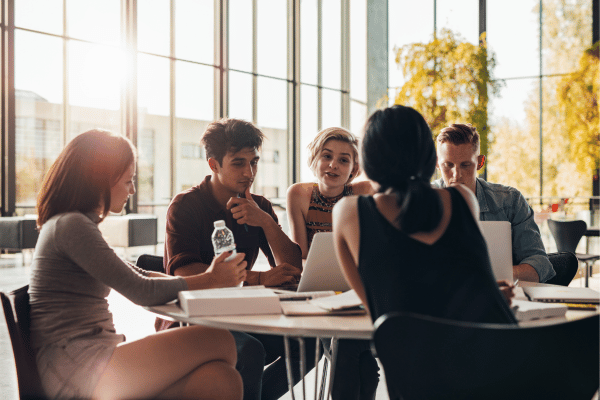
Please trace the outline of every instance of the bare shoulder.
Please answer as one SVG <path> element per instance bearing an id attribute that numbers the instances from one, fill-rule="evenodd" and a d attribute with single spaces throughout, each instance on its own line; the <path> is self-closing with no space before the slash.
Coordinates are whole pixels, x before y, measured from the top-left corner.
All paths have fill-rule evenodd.
<path id="1" fill-rule="evenodd" d="M 353 189 L 353 193 L 356 195 L 371 195 L 375 193 L 375 188 L 372 182 L 367 180 L 368 181 L 363 181 L 357 182 L 352 184 Z"/>
<path id="2" fill-rule="evenodd" d="M 310 182 L 300 182 L 292 185 L 288 188 L 287 193 L 287 203 L 288 207 L 296 205 L 301 206 L 306 206 L 310 203 L 310 199 L 314 183 Z"/>
<path id="3" fill-rule="evenodd" d="M 315 183 L 311 182 L 299 182 L 292 185 L 288 188 L 287 193 L 288 199 L 291 196 L 297 197 L 295 196 L 309 195 L 312 193 L 312 189 Z"/>
<path id="4" fill-rule="evenodd" d="M 349 218 L 357 213 L 358 196 L 354 195 L 344 197 L 337 202 L 333 209 L 333 216 L 334 220 L 343 221 Z"/>

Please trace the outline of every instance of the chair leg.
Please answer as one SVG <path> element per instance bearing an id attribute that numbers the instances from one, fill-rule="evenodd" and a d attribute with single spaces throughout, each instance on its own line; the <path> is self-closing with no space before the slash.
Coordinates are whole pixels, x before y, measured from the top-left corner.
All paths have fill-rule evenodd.
<path id="1" fill-rule="evenodd" d="M 585 277 L 585 286 L 586 288 L 589 287 L 589 282 L 590 272 L 589 263 L 587 262 L 584 263 L 585 267 L 585 271 L 584 269 Z"/>
<path id="2" fill-rule="evenodd" d="M 319 395 L 318 398 L 320 400 L 324 399 L 326 389 L 328 372 L 328 358 L 324 356 L 324 360 L 322 372 L 322 377 Z"/>

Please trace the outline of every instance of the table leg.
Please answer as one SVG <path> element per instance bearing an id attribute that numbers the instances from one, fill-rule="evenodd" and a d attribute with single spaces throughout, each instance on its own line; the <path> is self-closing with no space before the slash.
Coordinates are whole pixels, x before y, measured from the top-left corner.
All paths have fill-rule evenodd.
<path id="1" fill-rule="evenodd" d="M 336 365 L 337 353 L 338 344 L 338 340 L 335 336 L 331 340 L 331 367 L 329 373 L 329 381 L 326 400 L 327 399 L 328 400 L 331 398 L 332 384 L 333 382 Z"/>
<path id="2" fill-rule="evenodd" d="M 585 272 L 585 286 L 586 288 L 589 287 L 589 277 L 591 276 L 591 272 L 590 265 L 587 261 L 585 264 L 584 274 Z M 593 264 L 592 265 L 593 267 Z"/>
<path id="3" fill-rule="evenodd" d="M 325 392 L 327 380 L 328 365 L 329 365 L 328 359 L 324 354 L 324 361 L 323 370 L 321 376 L 321 382 L 320 391 L 318 399 L 323 400 Z"/>
<path id="4" fill-rule="evenodd" d="M 318 371 L 319 370 L 318 366 L 320 354 L 320 338 L 318 337 L 316 338 L 315 349 L 315 362 L 314 366 L 315 376 L 314 395 L 313 399 L 317 400 L 318 380 L 318 376 L 319 378 Z M 326 362 L 326 357 L 324 357 L 324 362 Z"/>
<path id="5" fill-rule="evenodd" d="M 286 366 L 288 384 L 288 388 L 291 395 L 292 400 L 295 400 L 295 397 L 293 389 L 294 384 L 293 379 L 291 360 L 289 338 L 287 335 L 283 337 L 284 341 L 285 360 Z"/>
<path id="6" fill-rule="evenodd" d="M 300 361 L 300 370 L 302 386 L 303 399 L 305 400 L 306 398 L 305 378 L 306 372 L 306 356 L 305 351 L 306 353 L 304 339 L 300 337 L 297 338 L 297 339 L 299 343 Z"/>

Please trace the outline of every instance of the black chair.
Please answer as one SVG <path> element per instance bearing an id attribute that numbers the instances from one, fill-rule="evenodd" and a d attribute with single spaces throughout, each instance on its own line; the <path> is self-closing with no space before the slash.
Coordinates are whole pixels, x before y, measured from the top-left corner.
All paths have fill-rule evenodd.
<path id="1" fill-rule="evenodd" d="M 568 286 L 576 274 L 579 266 L 578 258 L 572 252 L 562 251 L 564 252 L 550 253 L 549 252 L 548 257 L 556 273 L 554 277 L 547 281 L 546 283 L 564 286 Z"/>
<path id="2" fill-rule="evenodd" d="M 136 261 L 136 266 L 143 269 L 147 271 L 159 272 L 164 273 L 163 264 L 163 257 L 159 256 L 146 254 L 141 254 Z"/>
<path id="3" fill-rule="evenodd" d="M 510 325 L 461 322 L 407 313 L 391 313 L 380 317 L 375 323 L 374 346 L 385 373 L 390 399 L 418 400 L 443 399 L 500 399 L 591 400 L 599 386 L 599 331 L 600 315 L 595 313 L 589 317 L 572 321 L 528 327 Z"/>
<path id="4" fill-rule="evenodd" d="M 31 347 L 30 338 L 30 310 L 28 290 L 28 285 L 8 293 L 0 292 L 0 296 L 4 314 L 12 346 L 15 361 L 20 399 L 46 399 L 43 393 L 41 382 L 37 368 L 35 359 L 35 355 Z"/>
<path id="5" fill-rule="evenodd" d="M 574 253 L 579 261 L 585 266 L 585 286 L 589 287 L 589 278 L 591 275 L 592 269 L 591 267 L 595 261 L 600 259 L 600 255 L 580 253 L 576 253 L 576 248 L 579 242 L 584 235 L 587 229 L 587 224 L 581 220 L 561 221 L 549 219 L 548 224 L 550 230 L 555 240 L 558 252 L 566 251 Z"/>

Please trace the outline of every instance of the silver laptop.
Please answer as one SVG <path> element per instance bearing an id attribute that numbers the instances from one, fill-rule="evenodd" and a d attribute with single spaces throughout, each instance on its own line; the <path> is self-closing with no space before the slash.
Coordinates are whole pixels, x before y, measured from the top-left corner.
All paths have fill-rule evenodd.
<path id="1" fill-rule="evenodd" d="M 493 272 L 496 280 L 506 280 L 512 283 L 513 279 L 512 250 L 511 223 L 507 221 L 480 221 L 482 233 L 487 245 Z"/>
<path id="2" fill-rule="evenodd" d="M 573 287 L 553 286 L 523 286 L 523 290 L 530 299 L 531 301 L 552 302 L 575 303 L 587 303 L 600 304 L 600 293 L 588 287 Z"/>
<path id="3" fill-rule="evenodd" d="M 319 232 L 314 235 L 303 270 L 297 291 L 302 292 L 331 290 L 336 291 L 346 291 L 351 289 L 342 272 L 335 253 L 332 232 Z"/>

